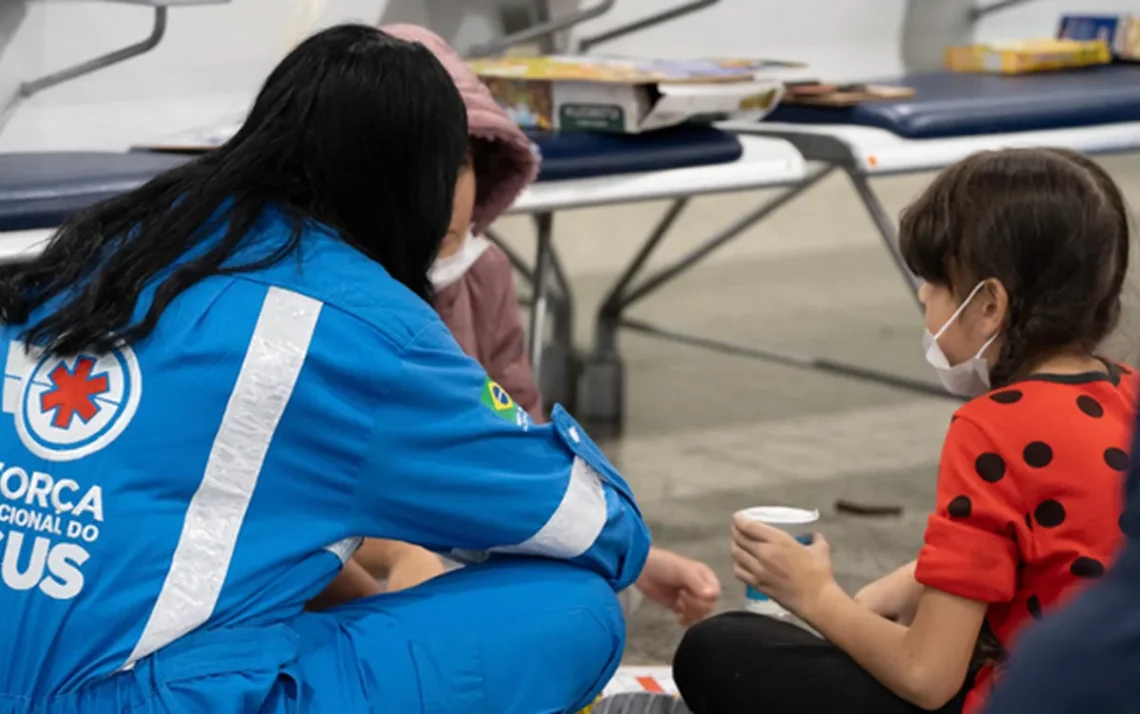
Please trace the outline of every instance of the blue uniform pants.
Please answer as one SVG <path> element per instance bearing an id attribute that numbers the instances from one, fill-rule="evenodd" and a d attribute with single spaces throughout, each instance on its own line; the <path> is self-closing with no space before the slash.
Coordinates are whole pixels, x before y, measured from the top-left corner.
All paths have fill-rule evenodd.
<path id="1" fill-rule="evenodd" d="M 77 692 L 41 702 L 0 698 L 0 712 L 24 714 L 102 713 L 319 714 L 354 714 L 361 711 L 385 714 L 549 714 L 577 712 L 594 698 L 618 667 L 624 646 L 624 620 L 615 594 L 600 576 L 562 562 L 516 559 L 462 568 L 408 591 L 361 600 L 323 613 L 306 613 L 289 623 L 268 627 L 194 633 L 139 663 L 134 669 Z"/>

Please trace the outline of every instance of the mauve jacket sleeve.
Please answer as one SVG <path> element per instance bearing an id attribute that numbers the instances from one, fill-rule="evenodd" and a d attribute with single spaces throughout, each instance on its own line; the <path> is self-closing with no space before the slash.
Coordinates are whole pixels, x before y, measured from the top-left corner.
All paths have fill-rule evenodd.
<path id="1" fill-rule="evenodd" d="M 472 267 L 468 276 L 477 288 L 477 296 L 473 308 L 477 339 L 480 344 L 479 359 L 490 377 L 500 384 L 529 415 L 538 422 L 545 421 L 541 396 L 526 352 L 524 335 L 520 319 L 512 267 L 506 254 L 497 246 L 491 245 Z"/>

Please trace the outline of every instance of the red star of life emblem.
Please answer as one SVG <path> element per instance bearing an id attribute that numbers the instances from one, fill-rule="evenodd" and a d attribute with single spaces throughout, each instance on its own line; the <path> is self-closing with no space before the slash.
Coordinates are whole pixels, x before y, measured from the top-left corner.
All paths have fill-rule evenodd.
<path id="1" fill-rule="evenodd" d="M 54 414 L 51 422 L 54 427 L 68 429 L 77 415 L 85 424 L 99 412 L 101 407 L 94 399 L 97 395 L 109 392 L 109 381 L 105 374 L 91 375 L 96 362 L 93 358 L 81 357 L 77 360 L 74 370 L 69 370 L 63 362 L 56 366 L 48 376 L 54 388 L 41 394 L 41 408 L 45 413 L 54 410 Z"/>

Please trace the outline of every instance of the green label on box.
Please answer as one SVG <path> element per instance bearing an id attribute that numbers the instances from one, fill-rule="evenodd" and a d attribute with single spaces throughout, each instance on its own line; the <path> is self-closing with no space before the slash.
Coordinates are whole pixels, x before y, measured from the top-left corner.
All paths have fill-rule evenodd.
<path id="1" fill-rule="evenodd" d="M 559 128 L 564 131 L 585 130 L 615 132 L 625 132 L 625 120 L 623 108 L 619 105 L 599 104 L 582 104 L 569 103 L 559 106 Z"/>

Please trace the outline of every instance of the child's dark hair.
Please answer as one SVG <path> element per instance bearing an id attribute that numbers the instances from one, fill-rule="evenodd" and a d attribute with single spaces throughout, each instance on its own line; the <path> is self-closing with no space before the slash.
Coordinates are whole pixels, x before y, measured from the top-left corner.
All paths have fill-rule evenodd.
<path id="1" fill-rule="evenodd" d="M 1111 333 L 1121 316 L 1121 293 L 1128 265 L 1130 223 L 1124 199 L 1109 175 L 1090 159 L 1065 149 L 1005 149 L 978 153 L 946 169 L 901 216 L 900 249 L 909 269 L 923 280 L 948 288 L 961 300 L 981 281 L 993 278 L 1001 282 L 1010 297 L 1001 353 L 991 375 L 995 386 L 1000 386 L 1024 375 L 1023 370 L 1055 350 L 1075 347 L 1092 352 Z"/>
<path id="2" fill-rule="evenodd" d="M 494 181 L 490 177 L 503 175 L 502 163 L 511 161 L 509 154 L 499 148 L 498 143 L 493 140 L 475 136 L 470 136 L 468 142 L 468 154 L 471 166 L 475 173 L 476 179 L 476 205 L 484 204 L 496 187 Z"/>

